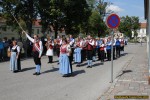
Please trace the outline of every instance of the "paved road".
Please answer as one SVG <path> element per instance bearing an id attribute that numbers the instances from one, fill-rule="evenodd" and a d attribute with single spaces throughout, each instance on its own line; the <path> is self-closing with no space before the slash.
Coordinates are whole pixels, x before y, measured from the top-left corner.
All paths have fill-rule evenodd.
<path id="1" fill-rule="evenodd" d="M 115 95 L 137 95 L 139 96 L 144 95 L 148 95 L 149 97 L 149 99 L 141 99 L 144 100 L 150 100 L 150 85 L 148 85 L 148 59 L 146 50 L 146 46 L 145 45 L 143 46 L 141 48 L 141 46 L 137 48 L 132 56 L 133 56 L 132 58 L 127 65 L 122 70 L 118 75 L 119 77 L 116 79 L 115 80 L 114 84 L 103 94 L 99 100 L 113 100 Z M 140 100 L 139 98 L 138 100 Z"/>
<path id="2" fill-rule="evenodd" d="M 49 64 L 47 64 L 47 59 L 45 56 L 42 60 L 42 71 L 41 69 L 42 74 L 40 76 L 36 76 L 32 75 L 34 72 L 34 64 L 32 59 L 22 61 L 22 66 L 23 72 L 17 73 L 12 73 L 9 69 L 9 62 L 0 63 L 0 100 L 95 100 L 105 92 L 109 87 L 111 85 L 110 81 L 110 77 L 111 67 L 110 69 L 111 62 L 105 62 L 103 66 L 99 61 L 98 63 L 98 61 L 94 63 L 94 67 L 91 69 L 86 68 L 86 62 L 84 62 L 82 67 L 78 68 L 73 65 L 74 75 L 74 77 L 66 78 L 62 77 L 62 75 L 60 75 L 58 71 L 59 69 L 57 63 Z M 132 58 L 135 50 L 138 50 L 138 48 L 141 48 L 139 44 L 135 45 L 136 44 L 129 44 L 129 45 L 125 47 L 125 55 L 118 59 L 114 61 L 114 79 L 120 71 Z M 143 49 L 144 52 L 147 49 Z M 55 59 L 56 61 L 56 57 L 54 57 Z"/>

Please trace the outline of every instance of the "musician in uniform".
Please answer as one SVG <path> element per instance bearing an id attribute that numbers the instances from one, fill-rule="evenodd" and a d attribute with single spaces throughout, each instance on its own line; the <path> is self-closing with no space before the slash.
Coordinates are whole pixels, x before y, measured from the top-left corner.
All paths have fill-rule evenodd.
<path id="1" fill-rule="evenodd" d="M 85 61 L 86 61 L 87 50 L 86 41 L 87 41 L 85 37 L 82 42 L 82 49 L 81 54 L 82 62 Z"/>
<path id="2" fill-rule="evenodd" d="M 111 39 L 109 38 L 108 37 L 106 45 L 107 55 L 107 60 L 110 61 L 111 61 Z"/>
<path id="3" fill-rule="evenodd" d="M 93 38 L 94 45 L 93 46 L 93 62 L 97 61 L 96 60 L 96 49 L 97 43 L 95 38 Z"/>
<path id="4" fill-rule="evenodd" d="M 24 30 L 23 33 L 25 33 L 27 38 L 33 43 L 33 49 L 32 47 L 33 56 L 36 67 L 35 73 L 32 74 L 35 75 L 40 75 L 41 65 L 41 58 L 43 50 L 43 46 L 42 43 L 39 38 L 38 35 L 34 35 L 34 38 L 31 38 Z"/>
<path id="5" fill-rule="evenodd" d="M 119 40 L 119 38 L 117 38 L 116 41 L 116 57 L 119 58 L 120 56 L 120 44 L 121 44 Z"/>
<path id="6" fill-rule="evenodd" d="M 92 68 L 92 62 L 93 58 L 92 60 L 93 55 L 92 57 L 93 51 L 94 41 L 93 41 L 91 36 L 89 35 L 88 34 L 88 39 L 86 43 L 87 47 L 87 60 L 88 64 L 87 68 Z"/>

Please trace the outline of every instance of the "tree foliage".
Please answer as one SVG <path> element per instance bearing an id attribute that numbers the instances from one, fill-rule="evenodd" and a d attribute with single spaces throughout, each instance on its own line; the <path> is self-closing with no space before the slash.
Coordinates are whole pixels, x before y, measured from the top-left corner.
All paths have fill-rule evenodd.
<path id="1" fill-rule="evenodd" d="M 37 3 L 37 0 L 2 0 L 1 2 L 0 0 L 0 5 L 2 8 L 2 15 L 6 20 L 6 24 L 10 26 L 14 26 L 13 27 L 17 26 L 17 24 L 14 18 L 13 19 L 13 15 L 14 15 L 16 19 L 20 22 L 24 22 L 29 33 L 31 34 L 32 32 L 32 24 L 33 20 L 37 18 L 37 14 L 38 14 L 36 7 Z"/>
<path id="2" fill-rule="evenodd" d="M 139 30 L 140 25 L 139 27 L 139 18 L 134 16 L 131 17 L 127 16 L 125 17 L 121 17 L 121 22 L 119 27 L 119 31 L 123 33 L 130 38 L 132 38 L 132 31 L 134 31 L 135 35 L 136 36 L 137 36 L 137 32 L 136 32 L 138 28 Z"/>
<path id="3" fill-rule="evenodd" d="M 42 19 L 41 20 L 40 24 L 42 25 L 42 33 L 45 33 L 45 31 L 50 30 L 50 26 L 54 26 L 53 27 L 55 31 L 55 39 L 58 33 L 58 30 L 61 30 L 62 27 L 65 28 L 66 33 L 69 34 L 76 34 L 81 32 L 81 31 L 85 33 L 89 33 L 89 32 L 97 35 L 100 36 L 100 33 L 104 33 L 106 29 L 106 27 L 104 21 L 104 16 L 106 12 L 106 10 L 107 2 L 102 1 L 104 0 L 99 0 L 98 4 L 95 0 L 2 0 L 1 2 L 0 0 L 0 5 L 2 9 L 2 16 L 7 20 L 6 24 L 13 27 L 13 29 L 18 29 L 17 24 L 12 15 L 14 15 L 21 24 L 27 29 L 31 36 L 32 31 L 32 27 L 33 21 L 34 21 L 38 18 Z"/>

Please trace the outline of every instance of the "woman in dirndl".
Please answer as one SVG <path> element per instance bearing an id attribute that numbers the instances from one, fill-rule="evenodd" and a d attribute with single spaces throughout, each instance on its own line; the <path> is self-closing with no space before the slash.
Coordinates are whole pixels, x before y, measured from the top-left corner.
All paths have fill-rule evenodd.
<path id="1" fill-rule="evenodd" d="M 10 60 L 10 70 L 14 72 L 15 73 L 19 71 L 21 71 L 21 67 L 20 58 L 20 48 L 17 44 L 17 42 L 15 39 L 13 42 L 13 45 L 11 49 L 10 48 L 11 53 Z"/>
<path id="2" fill-rule="evenodd" d="M 47 49 L 46 55 L 47 55 L 49 60 L 48 63 L 53 63 L 53 51 L 54 43 L 50 37 L 48 37 L 46 45 Z"/>
<path id="3" fill-rule="evenodd" d="M 68 55 L 71 53 L 71 48 L 69 44 L 67 44 L 67 40 L 65 39 L 62 40 L 62 46 L 61 44 L 60 51 L 59 64 L 59 72 L 64 76 L 62 77 L 67 77 L 71 75 L 72 73 L 70 64 Z"/>

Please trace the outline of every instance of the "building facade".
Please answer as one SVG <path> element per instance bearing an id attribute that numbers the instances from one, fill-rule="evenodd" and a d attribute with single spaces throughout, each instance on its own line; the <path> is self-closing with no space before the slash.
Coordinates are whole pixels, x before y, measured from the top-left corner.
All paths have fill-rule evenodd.
<path id="1" fill-rule="evenodd" d="M 6 30 L 2 28 L 4 27 L 2 26 L 6 26 L 5 21 L 4 19 L 0 18 L 0 38 L 8 37 L 6 38 L 10 39 L 15 38 L 15 39 L 19 39 L 20 37 L 19 33 L 17 31 L 13 30 L 12 29 L 12 28 L 7 26 Z M 53 38 L 54 40 L 55 33 L 53 28 L 51 27 L 50 26 L 51 29 L 50 30 L 46 30 L 46 32 L 44 33 L 42 33 L 42 26 L 40 25 L 40 21 L 42 20 L 37 20 L 33 22 L 32 29 L 32 34 L 31 32 L 32 36 L 34 34 L 38 34 L 40 37 L 45 36 L 49 36 Z M 62 32 L 58 31 L 58 35 L 61 36 L 65 36 L 66 34 L 65 35 L 65 30 L 60 31 Z M 22 38 L 25 39 L 25 36 L 21 34 Z"/>
<path id="2" fill-rule="evenodd" d="M 147 23 L 140 23 L 140 28 L 141 29 L 137 30 L 138 36 L 136 37 L 141 38 L 146 37 L 147 29 L 146 31 L 147 25 Z"/>

